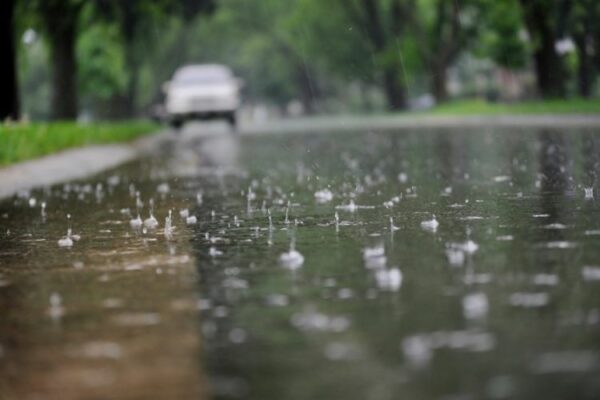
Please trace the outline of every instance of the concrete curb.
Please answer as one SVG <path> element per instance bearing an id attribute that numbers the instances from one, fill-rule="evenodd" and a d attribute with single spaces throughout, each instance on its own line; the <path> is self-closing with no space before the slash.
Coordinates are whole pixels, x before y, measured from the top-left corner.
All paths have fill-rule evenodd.
<path id="1" fill-rule="evenodd" d="M 142 154 L 150 151 L 155 148 L 169 137 L 169 132 L 162 132 L 152 135 L 143 137 L 131 143 L 123 144 L 97 145 L 71 149 L 37 159 L 16 164 L 0 170 L 0 199 L 4 199 L 24 190 L 29 190 L 36 187 L 52 185 L 89 176 L 114 167 L 134 159 Z"/>
<path id="2" fill-rule="evenodd" d="M 583 129 L 591 128 L 600 129 L 600 115 L 559 115 L 542 114 L 538 115 L 499 115 L 449 116 L 405 115 L 371 116 L 319 117 L 303 117 L 271 122 L 261 125 L 243 127 L 242 133 L 251 134 L 286 133 L 296 133 L 310 131 L 345 131 L 370 130 L 421 129 L 456 128 L 533 128 L 566 129 Z"/>

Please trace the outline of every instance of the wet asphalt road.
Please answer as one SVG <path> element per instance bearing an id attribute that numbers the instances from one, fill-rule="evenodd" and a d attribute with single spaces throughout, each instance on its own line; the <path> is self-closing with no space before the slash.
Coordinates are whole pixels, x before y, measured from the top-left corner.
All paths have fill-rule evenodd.
<path id="1" fill-rule="evenodd" d="M 237 135 L 196 125 L 187 128 L 149 156 L 86 180 L 27 192 L 0 202 L 0 398 L 14 399 L 148 398 L 287 399 L 341 398 L 362 399 L 597 398 L 600 394 L 600 341 L 600 218 L 599 209 L 600 136 L 595 129 L 474 128 L 293 133 L 282 135 Z M 138 211 L 142 221 L 154 215 L 160 226 L 154 228 L 135 227 Z M 174 229 L 164 229 L 170 212 Z M 58 245 L 67 236 L 73 246 Z"/>

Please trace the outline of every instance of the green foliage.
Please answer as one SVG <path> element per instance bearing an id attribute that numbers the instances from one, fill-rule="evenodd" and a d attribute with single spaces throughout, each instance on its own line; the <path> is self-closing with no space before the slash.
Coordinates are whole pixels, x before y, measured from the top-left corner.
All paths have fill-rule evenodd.
<path id="1" fill-rule="evenodd" d="M 222 0 L 211 18 L 196 21 L 188 39 L 196 44 L 189 49 L 186 62 L 220 62 L 232 66 L 246 81 L 245 93 L 251 100 L 285 105 L 289 101 L 299 97 L 299 93 L 303 91 L 302 73 L 308 69 L 315 85 L 318 80 L 317 63 L 313 53 L 306 45 L 304 28 L 296 21 L 298 14 L 297 4 L 298 0 L 282 2 L 277 0 Z"/>
<path id="2" fill-rule="evenodd" d="M 144 134 L 155 132 L 158 128 L 154 123 L 131 121 L 120 123 L 80 124 L 72 122 L 62 122 L 26 124 L 10 124 L 0 125 L 0 165 L 5 165 L 57 152 L 64 149 L 93 144 L 103 144 L 129 141 Z"/>
<path id="3" fill-rule="evenodd" d="M 505 0 L 501 1 L 492 1 L 489 5 L 488 11 L 484 20 L 485 28 L 479 47 L 480 54 L 489 57 L 499 65 L 511 69 L 519 69 L 525 67 L 527 63 L 527 47 L 525 42 L 522 37 L 522 17 L 520 8 L 516 0 Z"/>
<path id="4" fill-rule="evenodd" d="M 332 1 L 316 2 L 312 0 L 299 0 L 295 12 L 290 19 L 290 25 L 296 32 L 301 30 L 302 34 L 295 37 L 295 41 L 309 54 L 321 63 L 326 67 L 329 74 L 336 75 L 345 80 L 356 80 L 366 82 L 375 82 L 373 53 L 364 33 L 356 23 L 350 19 L 348 15 L 338 1 Z"/>
<path id="5" fill-rule="evenodd" d="M 79 61 L 79 83 L 81 92 L 88 96 L 103 99 L 108 99 L 125 91 L 127 81 L 127 75 L 124 63 L 123 48 L 116 26 L 109 24 L 94 24 L 80 35 L 77 46 L 77 57 Z"/>

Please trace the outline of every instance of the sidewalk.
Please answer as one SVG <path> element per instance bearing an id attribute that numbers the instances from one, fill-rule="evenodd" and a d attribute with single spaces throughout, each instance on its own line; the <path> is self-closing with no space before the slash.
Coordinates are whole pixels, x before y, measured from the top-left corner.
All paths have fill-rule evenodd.
<path id="1" fill-rule="evenodd" d="M 37 159 L 16 164 L 0 169 L 0 199 L 9 197 L 23 190 L 28 190 L 35 187 L 46 186 L 82 178 L 117 166 L 134 159 L 144 153 L 153 150 L 158 144 L 167 139 L 169 132 L 162 132 L 157 134 L 143 137 L 131 143 L 108 145 L 96 145 L 71 149 Z"/>

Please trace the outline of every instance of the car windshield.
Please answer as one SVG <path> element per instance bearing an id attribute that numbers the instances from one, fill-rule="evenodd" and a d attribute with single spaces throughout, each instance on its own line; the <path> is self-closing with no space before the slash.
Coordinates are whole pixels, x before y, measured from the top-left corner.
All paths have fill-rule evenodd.
<path id="1" fill-rule="evenodd" d="M 218 67 L 188 67 L 181 70 L 176 73 L 173 80 L 174 84 L 179 85 L 203 85 L 218 84 L 226 82 L 231 79 L 231 74 L 227 69 Z"/>

